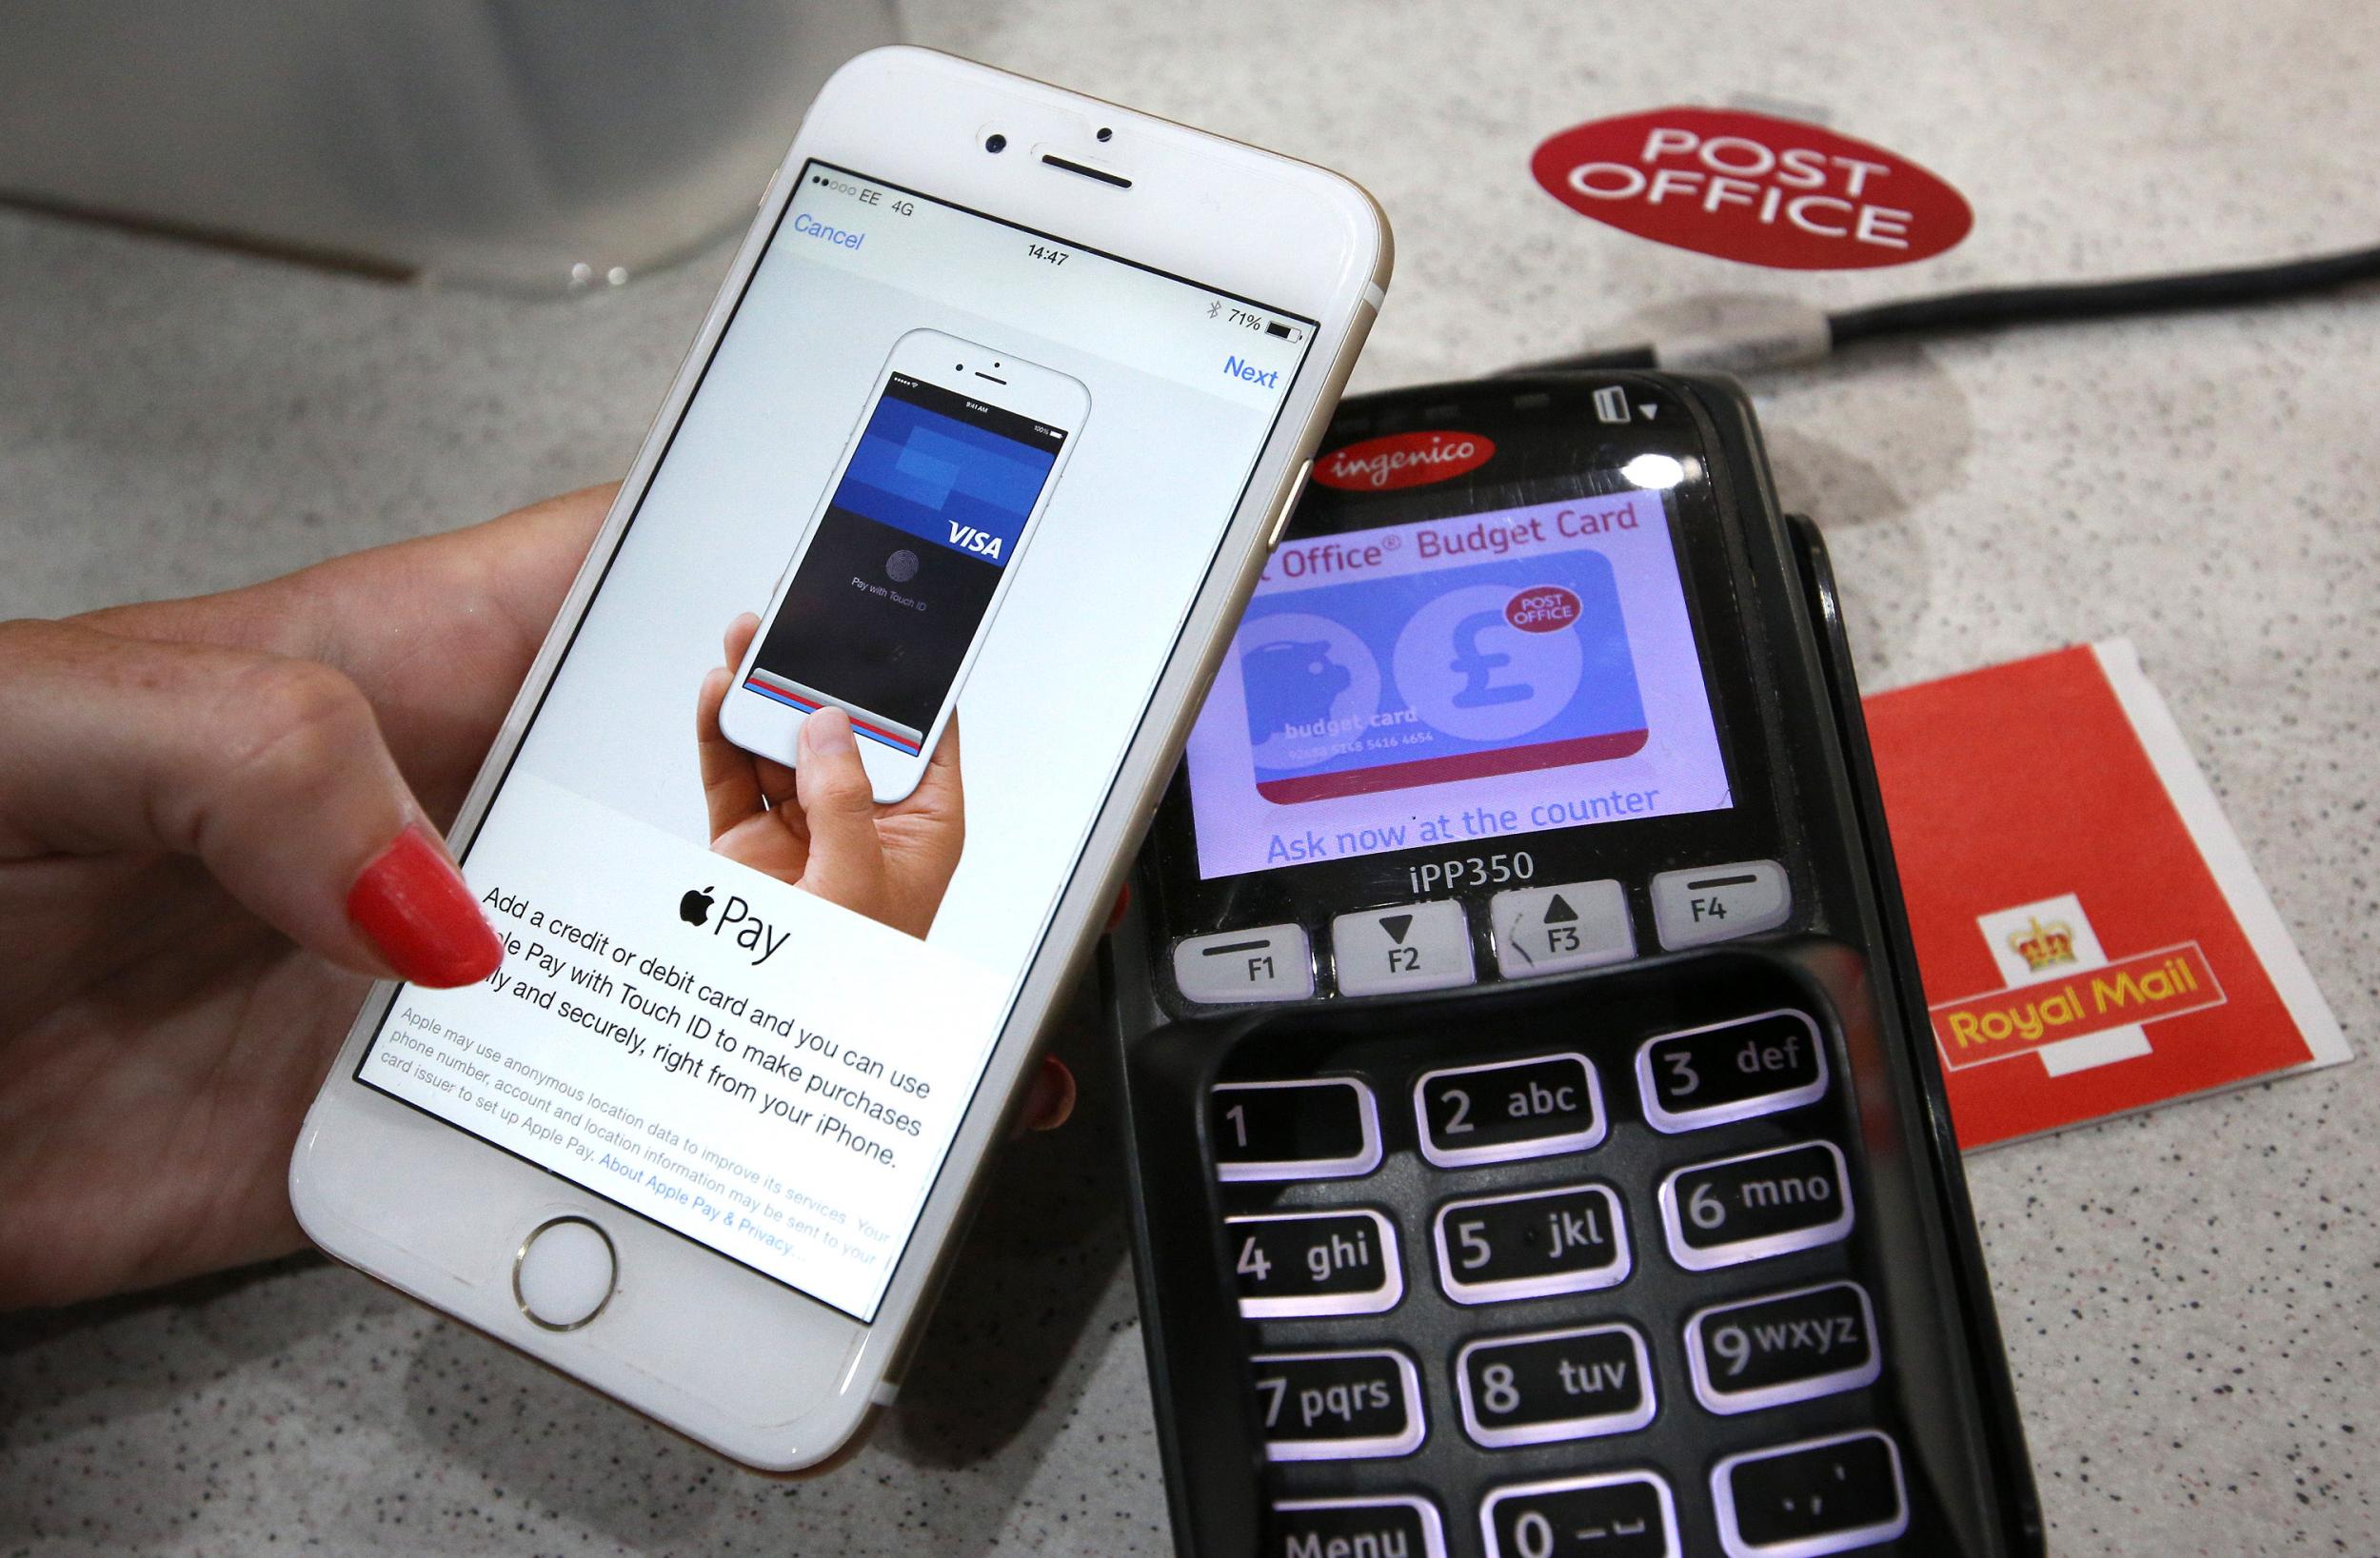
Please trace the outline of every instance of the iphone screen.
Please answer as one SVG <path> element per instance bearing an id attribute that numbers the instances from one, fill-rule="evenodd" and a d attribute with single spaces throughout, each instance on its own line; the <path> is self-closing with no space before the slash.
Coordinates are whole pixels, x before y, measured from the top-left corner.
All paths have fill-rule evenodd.
<path id="1" fill-rule="evenodd" d="M 462 862 L 507 949 L 497 975 L 461 991 L 399 988 L 358 1068 L 358 1080 L 863 1321 L 872 1320 L 996 1042 L 1313 339 L 1313 321 L 841 168 L 807 165 L 673 431 Z M 907 799 L 878 810 L 874 851 L 835 856 L 777 766 L 724 740 L 722 698 L 827 699 L 866 714 L 863 739 L 915 746 L 956 683 L 962 738 Z M 899 342 L 933 330 L 1078 382 L 1096 412 L 1059 427 L 893 367 Z M 744 683 L 736 623 L 767 608 L 781 582 L 788 585 Z"/>

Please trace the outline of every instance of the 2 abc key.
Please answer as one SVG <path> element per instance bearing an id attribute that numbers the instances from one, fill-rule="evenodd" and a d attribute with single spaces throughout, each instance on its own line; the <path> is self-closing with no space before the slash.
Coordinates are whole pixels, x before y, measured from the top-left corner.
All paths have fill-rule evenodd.
<path id="1" fill-rule="evenodd" d="M 1674 1171 L 1661 1183 L 1657 1194 L 1671 1255 L 1685 1270 L 1703 1272 L 1832 1243 L 1848 1236 L 1854 1222 L 1843 1154 L 1833 1143 L 1820 1140 L 1701 1163 Z"/>
<path id="2" fill-rule="evenodd" d="M 1415 1103 L 1422 1155 L 1436 1167 L 1456 1168 L 1589 1150 L 1602 1143 L 1608 1128 L 1595 1067 L 1582 1054 L 1564 1054 L 1427 1072 L 1415 1084 Z"/>

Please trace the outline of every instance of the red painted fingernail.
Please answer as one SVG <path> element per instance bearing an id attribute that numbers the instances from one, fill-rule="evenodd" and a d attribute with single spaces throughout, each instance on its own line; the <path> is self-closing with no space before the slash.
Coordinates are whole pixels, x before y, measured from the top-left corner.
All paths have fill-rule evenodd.
<path id="1" fill-rule="evenodd" d="M 470 984 L 491 975 L 502 961 L 503 946 L 458 871 L 420 824 L 409 827 L 359 873 L 345 904 L 351 923 L 370 940 L 400 977 L 432 987 L 448 988 Z"/>
<path id="2" fill-rule="evenodd" d="M 1071 1070 L 1054 1056 L 1044 1055 L 1035 1088 L 1036 1101 L 1034 1129 L 1041 1131 L 1054 1130 L 1067 1122 L 1073 1113 L 1078 1097 L 1078 1088 Z"/>

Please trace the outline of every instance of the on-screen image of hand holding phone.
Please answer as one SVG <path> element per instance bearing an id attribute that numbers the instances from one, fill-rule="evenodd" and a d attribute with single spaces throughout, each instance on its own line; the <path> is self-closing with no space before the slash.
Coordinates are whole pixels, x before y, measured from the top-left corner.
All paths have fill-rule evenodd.
<path id="1" fill-rule="evenodd" d="M 697 700 L 697 741 L 713 852 L 913 937 L 925 937 L 960 860 L 966 834 L 958 719 L 951 715 L 915 789 L 895 804 L 877 803 L 847 715 L 831 705 L 803 721 L 799 733 L 798 768 L 754 755 L 726 739 L 720 727 L 720 710 L 760 623 L 757 616 L 746 612 L 729 624 L 724 637 L 724 663 L 706 674 Z"/>
<path id="2" fill-rule="evenodd" d="M 926 780 L 942 731 L 1017 573 L 1090 408 L 1089 393 L 1079 379 L 938 330 L 914 327 L 897 339 L 838 471 L 820 498 L 793 559 L 722 695 L 716 721 L 724 739 L 767 762 L 798 768 L 808 759 L 803 725 L 828 707 L 842 712 L 876 801 L 897 803 Z"/>

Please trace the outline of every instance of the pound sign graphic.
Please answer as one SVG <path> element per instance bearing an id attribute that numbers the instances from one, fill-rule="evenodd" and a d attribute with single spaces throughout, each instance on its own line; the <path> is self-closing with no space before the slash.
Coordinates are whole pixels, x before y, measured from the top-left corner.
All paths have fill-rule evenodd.
<path id="1" fill-rule="evenodd" d="M 1467 616 L 1458 623 L 1452 636 L 1456 653 L 1447 667 L 1465 679 L 1465 684 L 1449 700 L 1454 707 L 1466 709 L 1518 701 L 1532 697 L 1534 685 L 1522 681 L 1492 686 L 1489 674 L 1511 663 L 1512 655 L 1498 651 L 1481 651 L 1478 641 L 1480 634 L 1506 621 L 1502 614 L 1496 611 L 1480 611 Z"/>

